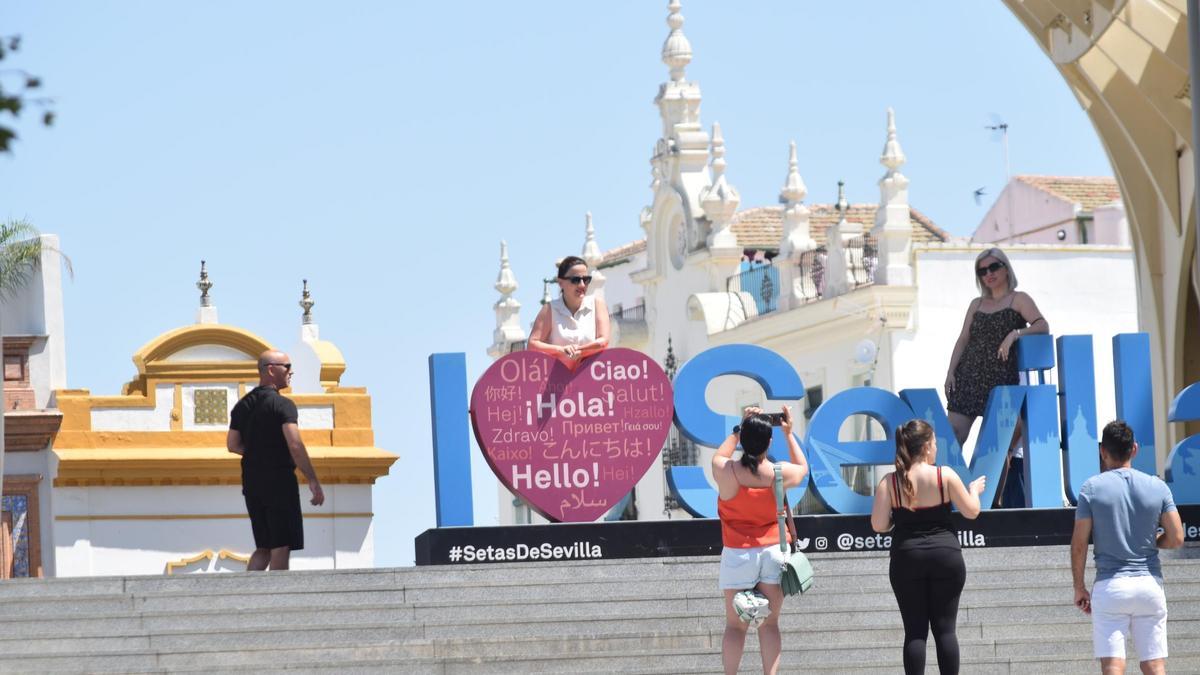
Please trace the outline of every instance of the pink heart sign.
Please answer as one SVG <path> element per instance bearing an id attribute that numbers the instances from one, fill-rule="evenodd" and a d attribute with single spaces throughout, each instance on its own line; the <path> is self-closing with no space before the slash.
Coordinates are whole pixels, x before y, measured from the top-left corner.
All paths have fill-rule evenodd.
<path id="1" fill-rule="evenodd" d="M 532 507 L 551 521 L 584 522 L 597 520 L 628 493 L 658 457 L 669 432 L 673 411 L 671 383 L 656 362 L 644 353 L 615 347 L 588 358 L 571 370 L 551 356 L 535 351 L 514 352 L 495 361 L 477 382 L 471 395 L 471 414 L 475 436 L 492 470 L 511 491 L 525 499 Z"/>

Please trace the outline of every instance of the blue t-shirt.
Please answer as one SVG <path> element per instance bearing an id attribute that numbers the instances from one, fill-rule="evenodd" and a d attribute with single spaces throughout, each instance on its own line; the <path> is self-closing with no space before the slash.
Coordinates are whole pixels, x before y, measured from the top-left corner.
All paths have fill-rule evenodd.
<path id="1" fill-rule="evenodd" d="M 1164 482 L 1158 478 L 1130 468 L 1120 468 L 1103 472 L 1088 479 L 1080 489 L 1075 520 L 1092 519 L 1096 581 L 1114 577 L 1150 575 L 1161 578 L 1161 570 L 1156 543 L 1157 528 L 1162 514 L 1176 510 L 1172 494 Z"/>

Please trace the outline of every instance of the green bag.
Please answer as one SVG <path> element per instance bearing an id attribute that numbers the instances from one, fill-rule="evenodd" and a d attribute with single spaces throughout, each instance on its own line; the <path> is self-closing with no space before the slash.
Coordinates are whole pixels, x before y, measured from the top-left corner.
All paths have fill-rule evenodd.
<path id="1" fill-rule="evenodd" d="M 780 466 L 775 465 L 774 470 L 775 475 L 774 486 L 776 500 L 781 551 L 787 554 L 783 567 L 781 581 L 782 591 L 788 596 L 807 592 L 813 584 L 814 571 L 810 562 L 804 553 L 796 548 L 798 540 L 794 517 L 789 506 L 783 487 L 782 471 Z M 793 545 L 788 545 L 787 531 L 791 533 Z"/>

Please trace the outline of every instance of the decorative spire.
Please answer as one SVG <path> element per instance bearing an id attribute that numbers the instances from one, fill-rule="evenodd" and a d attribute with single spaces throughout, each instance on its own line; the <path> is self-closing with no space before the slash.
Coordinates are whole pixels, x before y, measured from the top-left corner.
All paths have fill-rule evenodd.
<path id="1" fill-rule="evenodd" d="M 887 108 L 887 138 L 879 162 L 888 169 L 878 182 L 880 193 L 879 205 L 876 210 L 872 232 L 877 259 L 872 262 L 874 272 L 873 279 L 874 284 L 911 286 L 913 282 L 913 270 L 910 263 L 912 239 L 911 211 L 908 202 L 908 190 L 909 180 L 898 170 L 906 160 L 897 138 L 893 108 Z M 863 262 L 869 262 L 866 255 Z"/>
<path id="2" fill-rule="evenodd" d="M 315 303 L 308 288 L 307 279 L 303 279 L 303 284 L 302 297 L 298 304 L 303 309 L 302 322 L 305 326 L 313 323 L 313 319 L 311 310 Z"/>
<path id="3" fill-rule="evenodd" d="M 797 150 L 795 140 L 789 143 L 789 167 L 786 179 L 778 198 L 783 205 L 783 234 L 778 254 L 784 259 L 799 263 L 799 256 L 814 249 L 816 245 L 811 236 L 810 225 L 810 211 L 802 202 L 807 194 L 807 189 L 798 171 Z M 790 288 L 786 282 L 784 288 Z M 790 267 L 783 268 L 792 271 Z"/>
<path id="4" fill-rule="evenodd" d="M 593 281 L 588 285 L 587 294 L 604 299 L 604 286 L 607 278 L 600 270 L 600 266 L 603 261 L 603 254 L 595 238 L 595 231 L 592 221 L 592 215 L 589 210 L 585 215 L 586 226 L 585 231 L 585 243 L 581 252 L 581 256 L 588 265 Z"/>
<path id="5" fill-rule="evenodd" d="M 707 241 L 708 248 L 737 248 L 737 239 L 730 228 L 729 223 L 740 202 L 740 196 L 737 190 L 729 184 L 725 176 L 726 165 L 724 140 L 719 123 L 713 123 L 711 153 L 712 185 L 701 190 L 700 197 L 701 205 L 710 221 L 712 228 Z"/>
<path id="6" fill-rule="evenodd" d="M 843 242 L 843 231 L 848 225 L 846 215 L 850 206 L 845 198 L 844 181 L 838 180 L 838 198 L 835 208 L 839 215 L 838 221 L 826 230 L 825 286 L 821 298 L 828 298 L 833 297 L 846 293 L 849 289 L 847 264 Z"/>
<path id="7" fill-rule="evenodd" d="M 667 23 L 671 30 L 662 48 L 662 60 L 670 69 L 670 77 L 673 82 L 684 82 L 685 68 L 692 58 L 692 49 L 690 43 L 682 30 L 684 18 L 680 11 L 681 5 L 679 0 L 670 0 L 668 7 L 670 13 L 667 19 Z"/>
<path id="8" fill-rule="evenodd" d="M 200 304 L 201 307 L 211 307 L 212 303 L 208 292 L 212 288 L 213 284 L 209 279 L 206 269 L 206 261 L 202 259 L 201 264 L 200 278 L 195 286 L 201 291 Z"/>
<path id="9" fill-rule="evenodd" d="M 589 267 L 593 269 L 599 265 L 603 258 L 603 254 L 595 238 L 595 230 L 593 224 L 591 211 L 585 213 L 585 243 L 581 252 L 581 256 L 587 263 Z"/>
<path id="10" fill-rule="evenodd" d="M 509 296 L 518 289 L 518 284 L 512 271 L 510 265 L 506 241 L 501 240 L 501 253 L 500 257 L 501 267 L 494 288 L 504 296 Z"/>
<path id="11" fill-rule="evenodd" d="M 494 288 L 502 295 L 494 306 L 496 317 L 496 327 L 493 334 L 493 343 L 488 349 L 488 354 L 497 359 L 509 353 L 515 344 L 520 343 L 526 339 L 526 334 L 520 323 L 519 311 L 521 303 L 511 296 L 519 287 L 510 266 L 506 242 L 502 240 L 500 248 L 500 270 Z"/>
<path id="12" fill-rule="evenodd" d="M 780 202 L 786 204 L 796 204 L 801 202 L 807 194 L 807 189 L 798 171 L 798 165 L 796 145 L 794 139 L 790 142 L 789 161 L 789 171 L 780 195 Z"/>
<path id="13" fill-rule="evenodd" d="M 897 138 L 894 111 L 890 106 L 887 110 L 887 139 L 879 162 L 888 169 L 889 174 L 896 172 L 898 168 L 904 164 L 906 159 Z"/>
<path id="14" fill-rule="evenodd" d="M 549 305 L 553 300 L 551 293 L 550 288 L 554 280 L 552 279 L 543 279 L 543 295 L 539 305 Z"/>
<path id="15" fill-rule="evenodd" d="M 725 154 L 725 146 L 719 122 L 714 122 L 711 143 L 711 150 L 712 158 L 711 165 L 713 173 L 714 184 L 723 179 L 725 170 L 727 164 L 724 158 Z"/>

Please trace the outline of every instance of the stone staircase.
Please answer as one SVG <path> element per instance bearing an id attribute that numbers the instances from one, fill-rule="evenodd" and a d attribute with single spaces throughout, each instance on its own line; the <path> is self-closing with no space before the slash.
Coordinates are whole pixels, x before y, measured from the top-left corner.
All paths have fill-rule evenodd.
<path id="1" fill-rule="evenodd" d="M 719 673 L 723 622 L 715 557 L 632 560 L 163 577 L 117 577 L 7 581 L 0 584 L 0 672 L 307 672 L 478 673 L 514 672 L 627 673 Z M 1054 547 L 965 550 L 969 577 L 958 618 L 963 673 L 1093 673 L 1089 619 L 1072 607 L 1068 548 Z M 887 578 L 886 553 L 813 555 L 818 578 L 812 592 L 785 604 L 783 673 L 900 673 L 902 630 Z M 1200 547 L 1163 556 L 1171 615 L 1169 668 L 1174 672 L 1200 672 Z M 742 664 L 744 673 L 760 671 L 756 638 L 751 632 Z M 933 644 L 930 640 L 929 672 L 934 672 Z"/>

